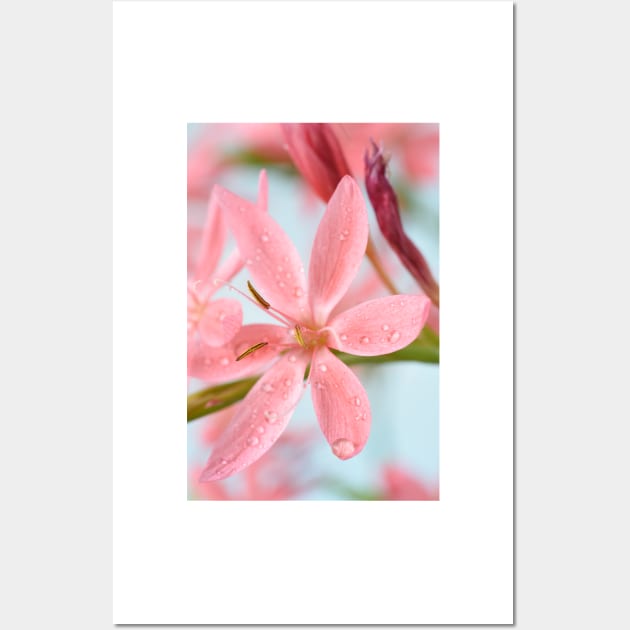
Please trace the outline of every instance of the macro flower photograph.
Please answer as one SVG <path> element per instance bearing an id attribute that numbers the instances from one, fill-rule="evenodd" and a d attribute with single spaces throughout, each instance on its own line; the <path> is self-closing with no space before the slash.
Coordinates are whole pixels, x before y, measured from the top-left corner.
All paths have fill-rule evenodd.
<path id="1" fill-rule="evenodd" d="M 187 132 L 187 220 L 188 242 L 187 313 L 187 472 L 189 500 L 439 500 L 439 125 L 434 123 L 190 123 Z"/>

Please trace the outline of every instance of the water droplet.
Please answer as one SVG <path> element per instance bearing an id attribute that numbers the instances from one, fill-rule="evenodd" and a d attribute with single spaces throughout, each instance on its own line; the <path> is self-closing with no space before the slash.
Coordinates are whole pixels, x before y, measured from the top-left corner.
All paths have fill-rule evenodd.
<path id="1" fill-rule="evenodd" d="M 360 340 L 362 344 L 366 344 L 370 342 L 370 341 L 369 337 L 365 336 L 362 336 Z"/>
<path id="2" fill-rule="evenodd" d="M 260 236 L 260 240 L 264 242 L 268 242 L 269 240 L 269 235 L 265 232 Z"/>
<path id="3" fill-rule="evenodd" d="M 288 393 L 286 392 L 284 392 L 282 397 L 283 397 L 284 400 L 287 400 L 288 398 Z"/>
<path id="4" fill-rule="evenodd" d="M 353 402 L 355 406 L 359 406 L 361 405 L 361 401 L 359 397 L 355 397 L 353 400 Z"/>
<path id="5" fill-rule="evenodd" d="M 292 384 L 292 380 L 288 378 L 286 378 L 283 382 L 286 387 L 288 387 Z"/>
<path id="6" fill-rule="evenodd" d="M 226 315 L 224 311 L 220 311 L 218 317 L 218 321 L 222 322 L 225 319 Z"/>
<path id="7" fill-rule="evenodd" d="M 226 357 L 222 357 L 219 362 L 223 366 L 227 366 L 229 363 L 229 359 Z"/>
<path id="8" fill-rule="evenodd" d="M 394 343 L 399 340 L 401 335 L 400 334 L 398 331 L 393 331 L 388 337 L 388 341 L 392 343 Z"/>
<path id="9" fill-rule="evenodd" d="M 316 384 L 317 389 L 322 389 L 324 388 L 324 384 L 323 383 L 318 381 Z"/>
<path id="10" fill-rule="evenodd" d="M 289 279 L 290 280 L 292 276 L 292 273 L 288 272 L 285 275 L 286 279 Z"/>
<path id="11" fill-rule="evenodd" d="M 296 356 L 294 355 L 290 355 L 288 359 L 289 362 L 294 363 L 296 362 Z"/>
<path id="12" fill-rule="evenodd" d="M 248 265 L 252 265 L 253 264 L 253 260 L 249 258 L 246 260 L 246 264 Z"/>
<path id="13" fill-rule="evenodd" d="M 262 389 L 263 391 L 268 393 L 273 391 L 274 389 L 273 385 L 270 383 L 265 383 L 262 387 Z"/>
<path id="14" fill-rule="evenodd" d="M 294 296 L 299 298 L 300 297 L 303 295 L 303 290 L 299 287 L 295 287 L 294 290 Z"/>
<path id="15" fill-rule="evenodd" d="M 342 438 L 337 440 L 331 445 L 333 453 L 340 459 L 347 459 L 353 455 L 356 448 L 353 442 L 344 438 Z"/>
<path id="16" fill-rule="evenodd" d="M 348 337 L 347 336 L 346 334 L 342 334 L 340 337 L 341 342 L 342 341 L 346 341 Z"/>
<path id="17" fill-rule="evenodd" d="M 326 365 L 322 363 L 319 367 L 320 371 L 325 372 L 326 372 L 328 368 L 327 367 Z"/>
<path id="18" fill-rule="evenodd" d="M 355 420 L 361 421 L 366 419 L 366 414 L 364 413 L 360 413 L 355 416 Z"/>
<path id="19" fill-rule="evenodd" d="M 284 288 L 285 284 L 284 282 L 280 281 L 279 283 L 278 281 L 278 285 L 280 288 Z"/>
<path id="20" fill-rule="evenodd" d="M 264 415 L 268 423 L 272 424 L 276 422 L 278 418 L 278 414 L 276 412 L 272 411 L 265 411 Z"/>
<path id="21" fill-rule="evenodd" d="M 285 255 L 283 258 L 283 261 L 286 263 L 290 262 L 289 261 L 289 257 Z"/>
<path id="22" fill-rule="evenodd" d="M 224 458 L 223 457 L 220 461 L 220 463 L 222 466 L 226 466 L 224 465 L 228 464 L 228 460 Z"/>
<path id="23" fill-rule="evenodd" d="M 277 268 L 277 270 L 278 272 L 282 272 L 284 268 L 283 267 L 282 265 L 278 265 Z"/>
<path id="24" fill-rule="evenodd" d="M 342 241 L 346 240 L 347 236 L 347 235 L 342 232 L 339 236 L 339 240 Z"/>
<path id="25" fill-rule="evenodd" d="M 383 324 L 382 326 L 382 330 L 385 331 L 389 330 L 389 326 L 387 324 Z"/>
<path id="26" fill-rule="evenodd" d="M 265 432 L 265 428 L 262 426 L 258 426 L 256 429 L 256 430 L 259 434 L 263 434 Z"/>
<path id="27" fill-rule="evenodd" d="M 256 255 L 255 258 L 256 261 L 260 261 L 261 259 L 260 255 Z"/>
<path id="28" fill-rule="evenodd" d="M 250 446 L 254 446 L 258 444 L 259 443 L 259 439 L 255 436 L 252 436 L 247 439 L 247 445 Z"/>

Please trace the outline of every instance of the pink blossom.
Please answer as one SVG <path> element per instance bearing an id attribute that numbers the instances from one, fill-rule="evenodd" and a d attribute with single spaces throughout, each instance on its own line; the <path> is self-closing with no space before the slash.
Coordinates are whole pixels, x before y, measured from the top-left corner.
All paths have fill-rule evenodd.
<path id="1" fill-rule="evenodd" d="M 237 249 L 217 268 L 218 260 L 223 250 L 227 235 L 225 220 L 218 203 L 219 186 L 215 186 L 210 197 L 208 216 L 201 241 L 200 252 L 196 269 L 188 284 L 188 375 L 212 384 L 242 377 L 253 373 L 267 363 L 275 354 L 263 351 L 258 353 L 254 360 L 247 362 L 235 362 L 236 357 L 253 344 L 252 339 L 260 340 L 260 335 L 268 336 L 268 329 L 261 330 L 258 325 L 242 326 L 242 307 L 238 301 L 230 298 L 212 299 L 221 284 L 217 279 L 228 281 L 241 270 L 244 263 Z M 239 200 L 239 210 L 249 216 L 259 212 L 265 214 L 267 209 L 268 184 L 265 170 L 260 172 L 258 196 L 256 205 L 244 199 Z M 272 333 L 268 340 L 277 341 L 278 335 Z"/>
<path id="2" fill-rule="evenodd" d="M 189 340 L 198 332 L 203 343 L 212 347 L 219 347 L 230 341 L 242 326 L 242 309 L 240 303 L 233 299 L 212 299 L 219 286 L 216 279 L 230 280 L 244 265 L 237 250 L 217 269 L 219 259 L 223 251 L 227 236 L 225 221 L 218 204 L 216 190 L 212 190 L 209 202 L 206 222 L 201 236 L 195 269 L 188 283 L 188 322 Z M 259 197 L 256 205 L 243 200 L 244 208 L 266 211 L 267 199 L 267 184 L 266 173 L 262 170 L 259 182 Z"/>
<path id="3" fill-rule="evenodd" d="M 295 246 L 276 222 L 266 213 L 259 211 L 243 214 L 241 198 L 223 189 L 219 190 L 218 199 L 256 288 L 260 307 L 283 325 L 261 325 L 259 342 L 266 335 L 271 342 L 242 360 L 246 362 L 265 350 L 280 355 L 245 397 L 238 412 L 219 439 L 202 475 L 202 482 L 222 479 L 243 469 L 259 459 L 280 437 L 303 393 L 305 371 L 310 362 L 311 397 L 320 427 L 336 456 L 346 460 L 362 451 L 369 436 L 371 417 L 370 405 L 365 390 L 356 376 L 330 349 L 335 349 L 357 355 L 369 356 L 387 354 L 406 346 L 417 337 L 427 319 L 430 303 L 426 296 L 394 295 L 365 302 L 331 317 L 332 310 L 344 295 L 357 272 L 365 251 L 368 237 L 368 218 L 361 191 L 353 179 L 347 175 L 339 183 L 329 202 L 314 239 L 307 281 L 305 272 Z"/>

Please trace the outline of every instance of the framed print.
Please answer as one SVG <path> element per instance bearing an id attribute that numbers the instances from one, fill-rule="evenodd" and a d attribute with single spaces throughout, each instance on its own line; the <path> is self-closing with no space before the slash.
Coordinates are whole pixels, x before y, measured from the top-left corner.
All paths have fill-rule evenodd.
<path id="1" fill-rule="evenodd" d="M 513 617 L 513 310 L 512 3 L 352 2 L 114 2 L 114 623 L 124 624 L 510 624 Z"/>

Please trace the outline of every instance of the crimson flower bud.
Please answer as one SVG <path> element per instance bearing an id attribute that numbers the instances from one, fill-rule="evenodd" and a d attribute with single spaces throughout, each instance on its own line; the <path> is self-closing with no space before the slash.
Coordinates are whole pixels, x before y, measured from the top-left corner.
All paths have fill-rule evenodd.
<path id="1" fill-rule="evenodd" d="M 439 307 L 439 287 L 430 270 L 426 259 L 406 234 L 402 225 L 397 197 L 385 174 L 386 162 L 380 149 L 372 142 L 373 152 L 371 156 L 366 152 L 364 157 L 365 167 L 365 183 L 369 199 L 374 209 L 380 230 L 402 263 L 415 279 L 421 288 L 434 304 Z"/>

